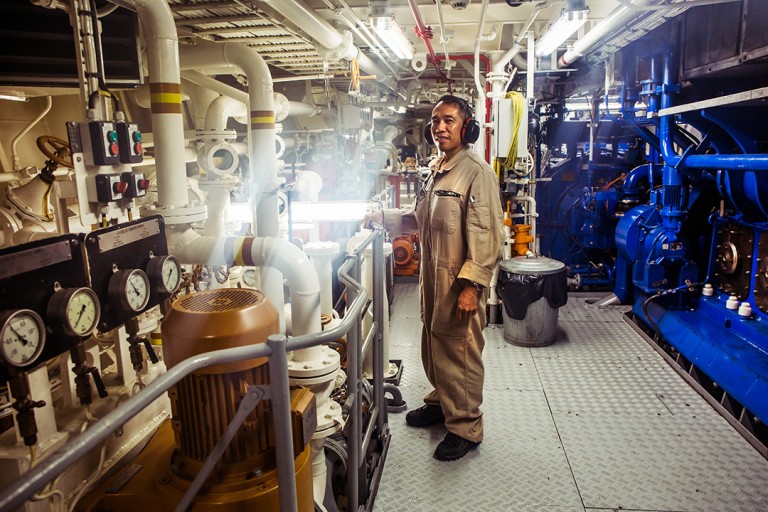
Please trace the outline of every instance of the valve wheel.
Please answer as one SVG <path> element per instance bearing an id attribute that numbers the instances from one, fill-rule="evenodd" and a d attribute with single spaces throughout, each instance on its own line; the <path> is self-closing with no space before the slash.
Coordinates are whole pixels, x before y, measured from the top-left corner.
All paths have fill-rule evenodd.
<path id="1" fill-rule="evenodd" d="M 36 142 L 39 149 L 46 157 L 60 166 L 73 168 L 73 163 L 68 142 L 62 139 L 52 136 L 44 135 L 37 138 Z"/>

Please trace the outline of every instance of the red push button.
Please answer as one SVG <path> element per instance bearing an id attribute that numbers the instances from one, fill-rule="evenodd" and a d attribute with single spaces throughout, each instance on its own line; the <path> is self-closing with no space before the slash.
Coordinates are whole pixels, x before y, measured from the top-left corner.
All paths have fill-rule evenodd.
<path id="1" fill-rule="evenodd" d="M 112 143 L 109 145 L 109 149 L 110 155 L 114 156 L 118 154 L 119 151 L 117 143 Z"/>
<path id="2" fill-rule="evenodd" d="M 141 190 L 148 190 L 150 186 L 150 180 L 148 179 L 142 179 L 138 180 L 138 189 Z"/>
<path id="3" fill-rule="evenodd" d="M 137 143 L 135 144 L 134 145 L 134 152 L 139 155 L 142 154 L 142 145 L 141 143 Z"/>
<path id="4" fill-rule="evenodd" d="M 123 181 L 119 181 L 114 183 L 113 188 L 115 193 L 122 194 L 126 193 L 129 187 L 128 183 Z"/>

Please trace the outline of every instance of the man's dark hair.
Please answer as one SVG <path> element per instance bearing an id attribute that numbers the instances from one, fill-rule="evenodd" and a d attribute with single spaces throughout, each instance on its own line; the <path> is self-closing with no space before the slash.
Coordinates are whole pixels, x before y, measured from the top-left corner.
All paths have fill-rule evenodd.
<path id="1" fill-rule="evenodd" d="M 438 100 L 437 104 L 442 103 L 454 105 L 458 107 L 460 114 L 465 122 L 468 119 L 473 117 L 473 112 L 472 108 L 468 102 L 462 98 L 456 96 L 450 95 L 444 95 Z"/>

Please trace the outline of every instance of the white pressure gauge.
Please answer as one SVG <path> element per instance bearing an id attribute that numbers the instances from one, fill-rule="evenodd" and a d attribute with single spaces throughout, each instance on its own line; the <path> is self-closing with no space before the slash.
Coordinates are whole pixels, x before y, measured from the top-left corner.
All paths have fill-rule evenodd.
<path id="1" fill-rule="evenodd" d="M 150 284 L 149 279 L 146 273 L 139 269 L 133 269 L 129 270 L 119 270 L 115 272 L 110 279 L 108 285 L 108 295 L 111 303 L 125 312 L 141 312 L 146 306 L 149 300 L 150 290 Z"/>
<path id="2" fill-rule="evenodd" d="M 254 268 L 246 268 L 242 275 L 242 280 L 243 284 L 251 288 L 256 288 L 257 284 L 257 270 Z"/>
<path id="3" fill-rule="evenodd" d="M 161 256 L 151 258 L 147 266 L 147 273 L 152 284 L 152 289 L 156 292 L 162 294 L 171 295 L 177 291 L 181 282 L 181 267 L 180 263 L 176 257 L 171 255 Z"/>
<path id="4" fill-rule="evenodd" d="M 7 364 L 17 367 L 25 367 L 33 364 L 43 350 L 45 339 L 45 328 L 43 320 L 35 311 L 28 309 L 21 309 L 0 312 L 0 355 Z"/>
<path id="5" fill-rule="evenodd" d="M 94 291 L 86 287 L 77 288 L 60 289 L 52 296 L 48 304 L 47 313 L 49 321 L 53 323 L 52 328 L 63 332 L 66 336 L 81 337 L 86 337 L 93 333 L 97 326 L 100 318 L 100 304 L 97 296 Z"/>

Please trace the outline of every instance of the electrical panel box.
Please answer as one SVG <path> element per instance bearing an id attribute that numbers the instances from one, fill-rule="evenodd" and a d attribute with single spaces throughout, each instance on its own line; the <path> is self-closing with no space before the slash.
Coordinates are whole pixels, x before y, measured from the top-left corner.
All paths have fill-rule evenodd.
<path id="1" fill-rule="evenodd" d="M 122 122 L 116 122 L 116 128 L 118 141 L 119 155 L 120 162 L 126 164 L 132 164 L 141 163 L 143 160 L 142 135 L 138 128 L 137 124 Z"/>
<path id="2" fill-rule="evenodd" d="M 498 101 L 498 106 L 494 123 L 494 130 L 496 145 L 495 149 L 497 157 L 503 159 L 507 157 L 514 135 L 514 123 L 515 113 L 512 99 L 503 98 Z M 528 156 L 527 144 L 528 134 L 528 117 L 527 108 L 523 107 L 522 117 L 518 131 L 518 145 L 517 158 L 524 158 Z"/>
<path id="3" fill-rule="evenodd" d="M 128 191 L 129 185 L 121 179 L 121 175 L 117 174 L 98 174 L 93 177 L 93 190 L 89 192 L 89 200 L 93 202 L 104 203 L 123 199 L 123 195 Z"/>
<path id="4" fill-rule="evenodd" d="M 122 181 L 127 184 L 127 189 L 123 196 L 133 199 L 131 198 L 141 197 L 146 195 L 150 185 L 150 180 L 146 179 L 145 174 L 140 172 L 123 172 L 121 176 Z"/>
<path id="5" fill-rule="evenodd" d="M 120 163 L 119 155 L 118 136 L 115 124 L 111 122 L 97 121 L 92 121 L 88 123 L 88 131 L 90 142 L 90 154 L 93 165 L 99 166 L 116 165 Z"/>

